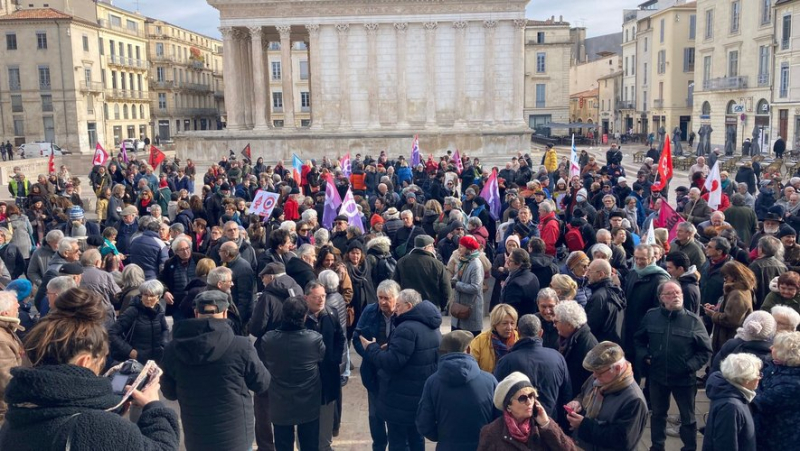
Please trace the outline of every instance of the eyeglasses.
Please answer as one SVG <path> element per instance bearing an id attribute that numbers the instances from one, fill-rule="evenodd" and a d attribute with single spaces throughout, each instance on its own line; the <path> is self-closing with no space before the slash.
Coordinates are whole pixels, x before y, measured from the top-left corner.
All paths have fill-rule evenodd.
<path id="1" fill-rule="evenodd" d="M 611 371 L 611 365 L 604 370 L 602 371 L 593 371 L 593 373 L 596 378 L 601 376 L 605 374 L 610 371 Z"/>
<path id="2" fill-rule="evenodd" d="M 532 402 L 534 401 L 536 396 L 534 392 L 529 392 L 531 393 L 521 395 L 517 398 L 516 398 L 519 403 L 524 404 L 528 402 L 528 401 Z"/>
<path id="3" fill-rule="evenodd" d="M 678 297 L 682 296 L 682 292 L 678 291 L 671 291 L 669 292 L 662 292 L 661 296 L 666 298 L 667 297 Z"/>

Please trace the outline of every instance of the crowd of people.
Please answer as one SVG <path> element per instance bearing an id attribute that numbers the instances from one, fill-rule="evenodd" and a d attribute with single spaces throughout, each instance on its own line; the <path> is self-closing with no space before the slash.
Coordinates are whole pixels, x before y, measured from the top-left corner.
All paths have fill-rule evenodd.
<path id="1" fill-rule="evenodd" d="M 702 432 L 704 450 L 782 450 L 797 447 L 800 385 L 800 298 L 800 177 L 784 183 L 743 166 L 732 180 L 722 172 L 722 203 L 712 210 L 704 183 L 710 169 L 702 157 L 690 171 L 691 185 L 674 188 L 656 181 L 658 153 L 653 147 L 630 185 L 617 144 L 603 155 L 579 154 L 580 174 L 571 176 L 568 162 L 549 146 L 539 162 L 520 152 L 501 168 L 484 168 L 478 158 L 448 154 L 418 162 L 357 154 L 346 166 L 327 158 L 292 167 L 228 155 L 201 174 L 190 160 L 170 159 L 155 169 L 143 161 L 114 159 L 92 168 L 87 188 L 64 167 L 31 183 L 17 167 L 8 188 L 15 202 L 0 204 L 0 448 L 20 450 L 68 449 L 178 449 L 182 435 L 187 450 L 294 450 L 331 450 L 343 424 L 343 391 L 356 369 L 354 353 L 360 355 L 359 380 L 366 392 L 372 450 L 423 450 L 426 437 L 441 450 L 635 450 L 650 420 L 652 450 L 663 450 L 669 434 L 680 438 L 686 450 L 698 449 L 697 391 L 704 388 L 711 403 Z M 124 361 L 157 362 L 164 375 L 121 407 L 105 371 Z M 331 214 L 326 200 L 332 190 L 353 194 L 358 214 Z M 261 190 L 279 194 L 269 217 L 251 213 L 250 204 Z M 671 230 L 652 225 L 672 193 L 679 223 Z M 87 219 L 82 188 L 96 193 L 95 218 Z M 159 400 L 159 395 L 179 403 L 181 418 Z M 497 180 L 497 195 L 481 196 Z M 681 414 L 667 415 L 673 398 Z"/>

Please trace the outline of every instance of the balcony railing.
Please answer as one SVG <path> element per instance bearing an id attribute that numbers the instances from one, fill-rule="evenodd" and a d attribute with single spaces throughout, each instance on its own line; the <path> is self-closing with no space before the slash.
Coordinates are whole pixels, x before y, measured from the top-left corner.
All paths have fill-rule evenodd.
<path id="1" fill-rule="evenodd" d="M 224 91 L 215 91 L 214 93 L 214 97 L 218 99 L 220 99 L 224 98 Z"/>
<path id="2" fill-rule="evenodd" d="M 190 117 L 213 116 L 217 116 L 221 113 L 215 108 L 177 108 L 173 107 L 163 108 L 158 108 L 158 104 L 156 103 L 151 106 L 151 111 L 158 116 L 179 116 Z"/>
<path id="3" fill-rule="evenodd" d="M 154 55 L 150 58 L 152 62 L 157 63 L 171 63 L 174 61 L 174 57 L 166 55 Z"/>
<path id="4" fill-rule="evenodd" d="M 758 74 L 758 86 L 761 87 L 769 86 L 770 82 L 770 77 L 768 73 L 764 73 L 762 74 Z"/>
<path id="5" fill-rule="evenodd" d="M 99 19 L 98 24 L 103 28 L 120 32 L 135 36 L 140 37 L 142 36 L 142 32 L 138 28 L 132 29 L 119 25 L 112 24 L 106 19 Z"/>
<path id="6" fill-rule="evenodd" d="M 106 96 L 108 99 L 129 100 L 149 100 L 147 93 L 143 91 L 114 89 L 106 90 Z"/>
<path id="7" fill-rule="evenodd" d="M 191 69 L 200 70 L 205 69 L 205 64 L 203 61 L 195 60 L 189 60 L 189 65 Z"/>
<path id="8" fill-rule="evenodd" d="M 51 89 L 51 85 L 49 82 L 47 83 L 40 82 L 39 85 L 39 89 L 42 91 L 50 91 Z"/>
<path id="9" fill-rule="evenodd" d="M 616 108 L 617 110 L 630 109 L 632 110 L 636 108 L 635 107 L 634 102 L 630 101 L 617 101 L 616 104 Z"/>
<path id="10" fill-rule="evenodd" d="M 88 82 L 84 81 L 79 84 L 79 91 L 84 93 L 89 92 L 95 93 L 104 91 L 104 87 L 102 82 Z"/>
<path id="11" fill-rule="evenodd" d="M 184 90 L 198 92 L 212 92 L 210 85 L 205 84 L 191 83 L 181 82 L 177 83 L 177 87 Z"/>
<path id="12" fill-rule="evenodd" d="M 175 82 L 171 81 L 156 81 L 151 79 L 150 82 L 150 88 L 151 90 L 158 89 L 171 89 L 175 88 Z"/>
<path id="13" fill-rule="evenodd" d="M 704 81 L 703 86 L 704 91 L 740 90 L 748 88 L 748 76 L 736 76 L 734 77 L 722 77 Z"/>
<path id="14" fill-rule="evenodd" d="M 654 99 L 653 102 L 653 107 L 657 109 L 659 109 L 663 108 L 664 104 L 664 103 L 663 99 Z"/>
<path id="15" fill-rule="evenodd" d="M 144 60 L 133 58 L 125 57 L 117 55 L 107 55 L 107 61 L 109 65 L 113 65 L 137 69 L 143 70 L 147 70 L 149 66 L 148 62 Z"/>

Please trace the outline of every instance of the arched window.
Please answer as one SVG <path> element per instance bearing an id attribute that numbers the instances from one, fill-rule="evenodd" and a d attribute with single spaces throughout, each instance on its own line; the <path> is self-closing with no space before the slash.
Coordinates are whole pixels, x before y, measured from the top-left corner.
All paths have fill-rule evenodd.
<path id="1" fill-rule="evenodd" d="M 704 115 L 709 115 L 711 112 L 711 107 L 709 102 L 707 101 L 705 101 L 702 105 L 701 113 Z"/>
<path id="2" fill-rule="evenodd" d="M 119 104 L 115 104 L 114 107 L 114 118 L 115 120 L 119 120 L 120 118 L 120 109 Z"/>
<path id="3" fill-rule="evenodd" d="M 732 100 L 728 102 L 726 109 L 726 114 L 737 114 L 733 111 L 736 104 L 735 101 Z"/>
<path id="4" fill-rule="evenodd" d="M 123 119 L 127 119 L 126 120 L 129 118 L 128 107 L 127 105 L 123 105 Z"/>
<path id="5" fill-rule="evenodd" d="M 137 109 L 135 105 L 131 105 L 131 111 L 132 119 L 137 119 Z"/>
<path id="6" fill-rule="evenodd" d="M 141 119 L 145 119 L 144 109 L 143 105 L 140 105 L 139 108 L 139 115 Z"/>
<path id="7" fill-rule="evenodd" d="M 765 99 L 761 99 L 757 104 L 757 108 L 755 113 L 758 115 L 768 115 L 769 113 L 769 104 L 767 100 Z"/>

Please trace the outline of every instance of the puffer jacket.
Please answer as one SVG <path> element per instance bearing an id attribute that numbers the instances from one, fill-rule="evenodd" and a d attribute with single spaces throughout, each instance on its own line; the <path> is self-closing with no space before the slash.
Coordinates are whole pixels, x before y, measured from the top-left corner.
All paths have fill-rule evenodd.
<path id="1" fill-rule="evenodd" d="M 753 402 L 757 447 L 761 451 L 781 451 L 797 447 L 800 442 L 800 431 L 796 428 L 800 421 L 800 410 L 797 405 L 797 401 L 800 397 L 800 367 L 794 367 L 770 363 L 762 371 L 763 377 L 756 392 L 756 396 Z"/>
<path id="2" fill-rule="evenodd" d="M 141 236 L 131 243 L 131 249 L 129 249 L 129 258 L 126 263 L 136 264 L 143 269 L 146 281 L 156 279 L 161 269 L 167 260 L 169 248 L 160 239 L 157 233 L 153 231 L 147 230 Z"/>
<path id="3" fill-rule="evenodd" d="M 494 418 L 493 394 L 497 385 L 496 379 L 489 373 L 480 370 L 474 358 L 464 353 L 449 353 L 440 358 L 438 370 L 425 383 L 421 400 L 417 409 L 416 422 L 417 430 L 428 439 L 437 442 L 437 451 L 471 451 L 477 449 L 480 430 Z"/>
<path id="4" fill-rule="evenodd" d="M 677 311 L 670 311 L 662 307 L 648 311 L 643 319 L 641 327 L 635 336 L 638 364 L 645 365 L 645 360 L 649 359 L 649 375 L 654 381 L 666 386 L 690 386 L 696 383 L 695 373 L 707 363 L 711 355 L 711 345 L 709 336 L 702 322 L 698 316 L 684 309 Z"/>
<path id="5" fill-rule="evenodd" d="M 710 409 L 707 418 L 702 451 L 757 451 L 756 438 L 753 418 L 747 400 L 742 392 L 723 377 L 721 372 L 715 372 L 710 375 L 706 384 L 706 393 L 710 401 Z M 796 425 L 791 429 L 796 430 Z"/>
<path id="6" fill-rule="evenodd" d="M 281 319 L 282 306 L 284 301 L 293 296 L 303 296 L 303 289 L 289 276 L 284 274 L 275 278 L 270 284 L 265 287 L 256 303 L 251 317 L 248 326 L 249 333 L 257 339 L 256 349 L 260 349 L 259 343 L 263 335 L 267 332 L 275 329 L 280 325 Z"/>
<path id="7" fill-rule="evenodd" d="M 169 335 L 169 330 L 162 307 L 158 302 L 152 309 L 142 305 L 141 298 L 137 296 L 130 305 L 118 318 L 116 322 L 108 331 L 112 358 L 118 361 L 124 361 L 130 358 L 129 355 L 134 348 L 137 352 L 136 360 L 142 363 L 152 360 L 160 363 Z"/>
<path id="8" fill-rule="evenodd" d="M 415 424 L 416 413 L 426 380 L 436 371 L 439 356 L 438 351 L 441 340 L 440 328 L 442 320 L 439 308 L 428 301 L 423 301 L 410 310 L 396 318 L 396 325 L 385 350 L 375 344 L 369 345 L 365 351 L 365 359 L 378 368 L 380 384 L 378 395 L 377 410 L 378 416 L 387 422 L 411 426 Z"/>

